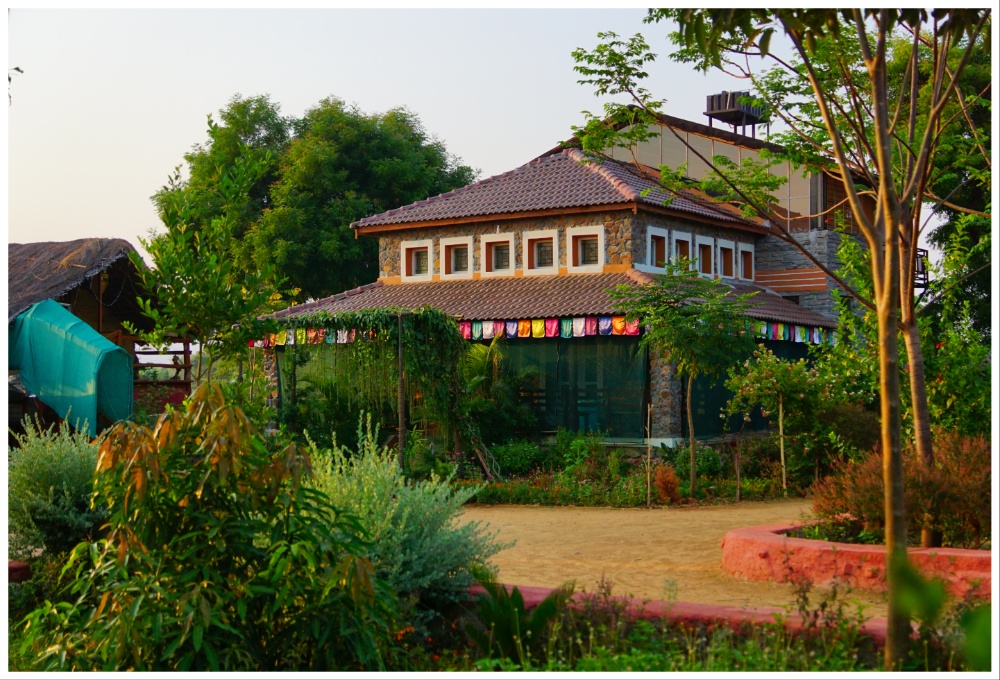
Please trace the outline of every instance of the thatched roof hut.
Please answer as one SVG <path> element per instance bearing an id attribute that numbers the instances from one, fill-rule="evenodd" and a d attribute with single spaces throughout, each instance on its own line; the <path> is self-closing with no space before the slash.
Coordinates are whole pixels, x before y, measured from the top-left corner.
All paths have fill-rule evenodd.
<path id="1" fill-rule="evenodd" d="M 88 238 L 64 242 L 10 243 L 8 248 L 8 322 L 36 303 L 51 299 L 71 305 L 75 312 L 103 333 L 123 321 L 129 321 L 142 329 L 149 329 L 149 320 L 141 314 L 136 297 L 148 297 L 136 277 L 135 268 L 128 255 L 135 250 L 131 244 L 121 239 Z M 87 308 L 97 311 L 94 303 L 105 308 L 109 314 L 107 319 L 87 319 Z"/>

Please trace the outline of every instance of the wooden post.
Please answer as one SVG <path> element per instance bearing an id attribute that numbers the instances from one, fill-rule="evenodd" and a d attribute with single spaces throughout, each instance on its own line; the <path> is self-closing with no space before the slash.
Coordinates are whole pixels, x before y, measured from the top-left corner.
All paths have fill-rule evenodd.
<path id="1" fill-rule="evenodd" d="M 398 336 L 397 343 L 398 365 L 398 392 L 397 396 L 398 400 L 397 406 L 398 414 L 398 455 L 401 468 L 406 472 L 405 458 L 405 440 L 406 436 L 405 413 L 405 395 L 404 372 L 403 345 L 403 312 L 397 312 L 398 324 Z"/>
<path id="2" fill-rule="evenodd" d="M 650 402 L 647 406 L 647 424 L 646 428 L 647 448 L 646 473 L 647 479 L 647 508 L 651 508 L 651 442 L 650 438 L 651 434 L 651 415 L 652 405 Z"/>
<path id="3" fill-rule="evenodd" d="M 780 452 L 782 471 L 782 477 L 783 493 L 784 497 L 787 497 L 787 484 L 786 473 L 785 452 L 783 428 L 783 403 L 781 395 L 779 393 L 779 432 Z"/>

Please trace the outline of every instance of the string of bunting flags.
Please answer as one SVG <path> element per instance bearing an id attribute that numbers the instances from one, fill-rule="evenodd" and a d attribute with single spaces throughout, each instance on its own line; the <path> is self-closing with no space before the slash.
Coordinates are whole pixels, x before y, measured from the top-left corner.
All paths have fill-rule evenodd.
<path id="1" fill-rule="evenodd" d="M 458 321 L 459 329 L 464 338 L 472 341 L 491 340 L 495 337 L 510 338 L 573 338 L 578 337 L 620 335 L 635 336 L 640 335 L 640 321 L 627 322 L 624 316 L 588 316 L 584 317 L 483 321 Z M 337 330 L 322 328 L 292 328 L 265 335 L 264 339 L 249 342 L 248 346 L 259 347 L 316 344 L 350 344 L 365 335 L 354 330 Z M 758 320 L 751 320 L 750 327 L 759 338 L 814 344 L 836 344 L 836 333 L 830 329 Z"/>

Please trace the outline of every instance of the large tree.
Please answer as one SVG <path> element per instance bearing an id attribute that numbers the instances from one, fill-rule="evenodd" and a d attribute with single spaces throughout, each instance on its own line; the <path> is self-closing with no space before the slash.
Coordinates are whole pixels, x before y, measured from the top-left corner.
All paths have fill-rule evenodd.
<path id="1" fill-rule="evenodd" d="M 356 220 L 457 188 L 472 182 L 476 174 L 447 153 L 442 143 L 429 137 L 415 115 L 404 109 L 394 109 L 384 114 L 366 114 L 333 97 L 320 102 L 295 123 L 296 135 L 282 159 L 279 176 L 271 191 L 273 203 L 254 228 L 249 238 L 257 263 L 269 262 L 306 296 L 321 297 L 376 280 L 378 275 L 377 240 L 357 239 L 348 224 Z"/>
<path id="2" fill-rule="evenodd" d="M 220 113 L 220 123 L 210 123 L 209 139 L 186 155 L 188 179 L 178 179 L 153 197 L 165 222 L 173 221 L 168 212 L 182 194 L 192 207 L 191 228 L 197 230 L 221 215 L 224 172 L 241 153 L 264 169 L 239 205 L 226 204 L 227 218 L 233 226 L 229 254 L 239 271 L 256 271 L 270 267 L 302 299 L 328 295 L 377 279 L 377 242 L 373 239 L 355 239 L 350 222 L 463 186 L 475 180 L 476 172 L 448 153 L 442 143 L 427 134 L 416 115 L 400 107 L 381 114 L 368 114 L 335 98 L 325 99 L 298 119 L 281 116 L 280 107 L 266 96 L 247 98 L 236 95 Z"/>
<path id="3" fill-rule="evenodd" d="M 908 351 L 918 448 L 927 458 L 931 452 L 914 283 L 914 273 L 925 200 L 936 200 L 931 190 L 936 158 L 945 130 L 968 106 L 959 102 L 958 115 L 948 115 L 949 107 L 959 99 L 961 76 L 979 42 L 988 38 L 990 10 L 920 10 L 687 9 L 650 11 L 649 21 L 676 20 L 675 57 L 704 69 L 740 67 L 754 57 L 772 57 L 786 76 L 765 93 L 773 96 L 772 112 L 782 118 L 801 142 L 797 164 L 822 170 L 833 169 L 842 182 L 849 211 L 870 251 L 873 294 L 870 300 L 845 287 L 876 314 L 878 325 L 880 403 L 886 499 L 886 545 L 891 567 L 888 578 L 890 597 L 886 651 L 886 666 L 896 670 L 905 657 L 909 633 L 909 615 L 897 598 L 901 570 L 906 561 L 906 534 L 902 490 L 900 391 L 898 336 L 902 333 Z M 627 44 L 610 35 L 611 40 L 592 52 L 577 51 L 578 69 L 600 94 L 626 94 L 646 117 L 622 113 L 624 106 L 606 108 L 614 122 L 638 122 L 618 137 L 630 144 L 643 136 L 662 105 L 641 87 L 645 65 L 655 58 L 639 35 Z M 728 182 L 734 192 L 776 226 L 775 235 L 797 246 L 769 205 L 763 205 L 733 182 Z M 895 40 L 901 36 L 912 46 L 902 79 L 890 80 L 889 62 Z M 769 52 L 771 38 L 781 31 L 791 43 L 796 61 L 782 61 Z M 599 145 L 616 139 L 598 120 L 592 118 L 582 132 L 593 133 Z M 923 46 L 929 47 L 930 65 L 925 71 L 918 57 Z M 838 283 L 844 283 L 836 273 L 801 250 Z M 866 210 L 866 195 L 874 199 L 875 211 Z M 691 148 L 704 161 L 718 170 L 711 160 Z M 921 72 L 929 76 L 929 86 L 921 80 Z M 793 88 L 788 98 L 783 88 Z"/>

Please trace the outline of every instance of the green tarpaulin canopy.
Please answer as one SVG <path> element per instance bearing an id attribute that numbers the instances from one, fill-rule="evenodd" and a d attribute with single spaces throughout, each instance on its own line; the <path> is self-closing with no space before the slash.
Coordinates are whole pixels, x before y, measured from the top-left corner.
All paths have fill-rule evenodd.
<path id="1" fill-rule="evenodd" d="M 98 411 L 112 421 L 122 420 L 131 416 L 133 411 L 133 374 L 132 359 L 128 352 L 101 336 L 96 330 L 52 300 L 46 300 L 35 305 L 15 318 L 9 328 L 9 369 L 20 369 L 20 379 L 25 388 L 58 413 L 61 417 L 82 428 L 84 420 L 91 437 L 96 436 Z"/>

